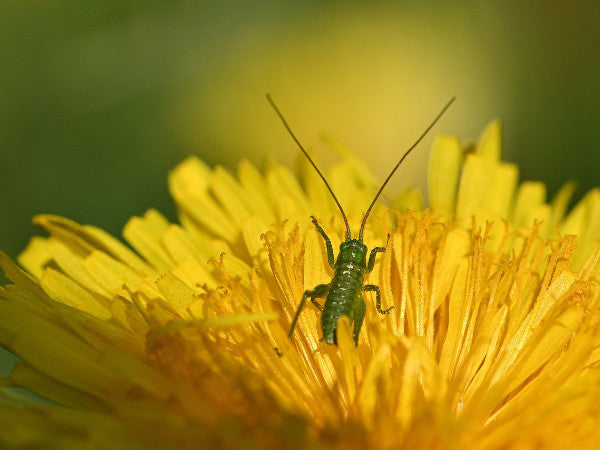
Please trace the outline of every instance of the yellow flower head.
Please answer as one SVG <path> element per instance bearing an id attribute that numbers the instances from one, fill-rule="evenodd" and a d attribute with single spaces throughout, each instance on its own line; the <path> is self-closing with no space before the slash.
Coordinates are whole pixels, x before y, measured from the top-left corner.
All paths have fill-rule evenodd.
<path id="1" fill-rule="evenodd" d="M 181 222 L 174 225 L 154 210 L 128 221 L 123 233 L 132 250 L 100 229 L 47 214 L 34 219 L 50 236 L 34 239 L 18 259 L 25 272 L 3 254 L 0 263 L 11 284 L 0 288 L 0 344 L 22 358 L 0 390 L 0 444 L 5 447 L 112 448 L 483 448 L 596 447 L 600 445 L 599 286 L 600 191 L 594 189 L 566 214 L 573 185 L 568 185 L 548 204 L 543 183 L 518 183 L 517 167 L 500 161 L 500 126 L 492 122 L 476 146 L 464 146 L 454 137 L 440 137 L 435 141 L 429 168 L 429 210 L 420 211 L 418 194 L 412 190 L 392 200 L 393 209 L 377 204 L 365 229 L 364 242 L 370 248 L 389 244 L 364 282 L 380 286 L 382 307 L 395 306 L 387 316 L 377 315 L 373 293 L 364 294 L 368 312 L 356 347 L 348 320 L 339 320 L 336 346 L 321 341 L 318 309 L 309 303 L 300 316 L 291 341 L 286 334 L 304 292 L 332 279 L 324 242 L 308 218 L 315 215 L 337 248 L 346 230 L 330 195 L 306 162 L 301 168 L 303 185 L 287 170 L 271 161 L 262 173 L 247 162 L 241 162 L 236 177 L 219 167 L 211 169 L 195 157 L 184 161 L 168 179 Z M 341 150 L 341 161 L 327 176 L 355 231 L 377 186 L 361 161 Z M 28 401 L 9 387 L 23 387 L 52 401 L 48 403 Z"/>

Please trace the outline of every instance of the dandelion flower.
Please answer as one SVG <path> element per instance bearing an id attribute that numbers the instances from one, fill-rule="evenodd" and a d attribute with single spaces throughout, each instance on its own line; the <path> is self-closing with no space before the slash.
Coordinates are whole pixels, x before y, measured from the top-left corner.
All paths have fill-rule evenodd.
<path id="1" fill-rule="evenodd" d="M 600 191 L 592 190 L 568 213 L 571 183 L 547 203 L 543 183 L 518 181 L 518 167 L 501 161 L 500 125 L 492 122 L 475 146 L 462 145 L 455 137 L 442 136 L 435 140 L 429 167 L 429 210 L 420 211 L 418 194 L 411 190 L 391 200 L 392 208 L 377 204 L 364 233 L 368 247 L 390 243 L 366 281 L 380 286 L 383 306 L 396 306 L 388 316 L 376 315 L 372 294 L 366 294 L 367 315 L 356 347 L 348 321 L 340 320 L 337 347 L 320 341 L 318 309 L 306 306 L 291 341 L 286 335 L 303 292 L 331 279 L 324 244 L 307 217 L 316 215 L 336 246 L 343 237 L 344 225 L 326 189 L 308 165 L 301 166 L 302 185 L 289 170 L 272 162 L 262 172 L 243 160 L 235 177 L 219 166 L 212 170 L 197 158 L 189 158 L 171 173 L 168 184 L 178 207 L 179 224 L 172 224 L 154 209 L 127 222 L 123 234 L 130 247 L 97 228 L 47 214 L 33 218 L 50 236 L 34 238 L 19 258 L 20 267 L 2 254 L 0 265 L 12 283 L 0 288 L 0 344 L 22 358 L 10 375 L 2 379 L 0 444 L 4 447 L 83 448 L 555 448 L 600 446 L 600 331 L 599 327 Z M 341 162 L 330 170 L 327 177 L 344 206 L 354 231 L 375 190 L 373 178 L 356 157 L 342 151 Z M 21 387 L 50 400 L 44 403 L 27 400 L 12 388 Z"/>

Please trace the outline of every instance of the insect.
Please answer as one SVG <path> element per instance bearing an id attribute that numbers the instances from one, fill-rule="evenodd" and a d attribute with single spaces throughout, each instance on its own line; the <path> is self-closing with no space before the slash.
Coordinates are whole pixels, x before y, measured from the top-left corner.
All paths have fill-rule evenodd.
<path id="1" fill-rule="evenodd" d="M 368 263 L 366 258 L 368 250 L 363 241 L 363 232 L 371 210 L 385 187 L 403 161 L 433 127 L 455 100 L 453 97 L 443 108 L 422 134 L 404 154 L 380 187 L 363 217 L 357 239 L 352 239 L 350 227 L 344 211 L 328 182 L 292 131 L 286 120 L 268 93 L 267 100 L 282 122 L 287 131 L 321 178 L 332 196 L 341 213 L 346 228 L 345 239 L 340 245 L 338 256 L 335 260 L 331 241 L 314 216 L 310 218 L 325 242 L 328 262 L 335 274 L 329 284 L 321 284 L 310 290 L 305 291 L 292 321 L 288 335 L 291 339 L 299 317 L 308 297 L 321 314 L 322 340 L 329 344 L 338 344 L 336 335 L 338 320 L 343 316 L 348 317 L 353 327 L 353 340 L 358 346 L 358 339 L 366 311 L 366 306 L 362 293 L 370 291 L 375 293 L 377 311 L 383 315 L 388 314 L 394 306 L 382 310 L 380 288 L 375 284 L 364 284 L 364 276 L 373 270 L 377 253 L 384 252 L 386 247 L 374 247 L 369 254 Z M 315 299 L 324 297 L 325 301 L 323 307 Z"/>

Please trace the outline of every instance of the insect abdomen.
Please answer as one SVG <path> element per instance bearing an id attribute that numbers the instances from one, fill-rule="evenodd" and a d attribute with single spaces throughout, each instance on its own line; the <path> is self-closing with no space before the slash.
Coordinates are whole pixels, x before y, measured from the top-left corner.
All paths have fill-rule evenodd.
<path id="1" fill-rule="evenodd" d="M 354 319 L 354 311 L 356 302 L 362 299 L 362 293 L 364 269 L 364 265 L 362 266 L 349 262 L 338 266 L 333 277 L 323 310 L 321 319 L 322 323 L 323 339 L 328 343 L 336 343 L 336 335 L 337 323 L 340 317 L 344 315 L 348 317 L 352 323 Z"/>

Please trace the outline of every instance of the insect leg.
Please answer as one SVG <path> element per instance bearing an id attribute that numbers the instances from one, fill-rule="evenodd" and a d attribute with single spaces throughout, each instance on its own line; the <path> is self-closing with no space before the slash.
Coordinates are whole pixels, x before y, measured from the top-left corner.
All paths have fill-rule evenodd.
<path id="1" fill-rule="evenodd" d="M 376 254 L 379 252 L 385 252 L 387 245 L 389 241 L 390 235 L 388 234 L 387 242 L 386 241 L 386 247 L 376 247 L 371 250 L 368 263 L 367 268 L 365 273 L 367 274 L 373 271 L 375 260 Z"/>
<path id="2" fill-rule="evenodd" d="M 355 303 L 354 310 L 354 323 L 353 336 L 355 345 L 358 345 L 358 339 L 360 331 L 365 315 L 366 311 L 366 307 L 365 302 L 361 294 Z"/>
<path id="3" fill-rule="evenodd" d="M 387 249 L 384 247 L 376 247 L 371 250 L 367 267 L 365 274 L 371 273 L 374 267 L 376 254 L 379 252 L 383 252 Z"/>
<path id="4" fill-rule="evenodd" d="M 393 305 L 389 308 L 385 310 L 382 310 L 381 305 L 381 298 L 379 286 L 371 284 L 368 284 L 363 286 L 363 291 L 374 291 L 376 295 L 376 305 L 377 311 L 381 314 L 388 314 L 394 307 Z"/>
<path id="5" fill-rule="evenodd" d="M 287 336 L 291 339 L 300 314 L 306 302 L 306 299 L 310 297 L 313 304 L 322 312 L 323 308 L 314 298 L 325 298 L 329 290 L 330 286 L 329 284 L 320 284 L 312 290 L 308 290 L 304 292 L 302 299 L 299 305 L 291 324 L 290 330 Z"/>
<path id="6" fill-rule="evenodd" d="M 324 240 L 326 245 L 328 262 L 331 268 L 335 270 L 334 257 L 333 250 L 331 241 L 325 232 L 322 228 L 318 223 L 316 218 L 313 216 L 311 216 L 313 224 L 314 224 L 317 230 L 322 236 Z"/>

